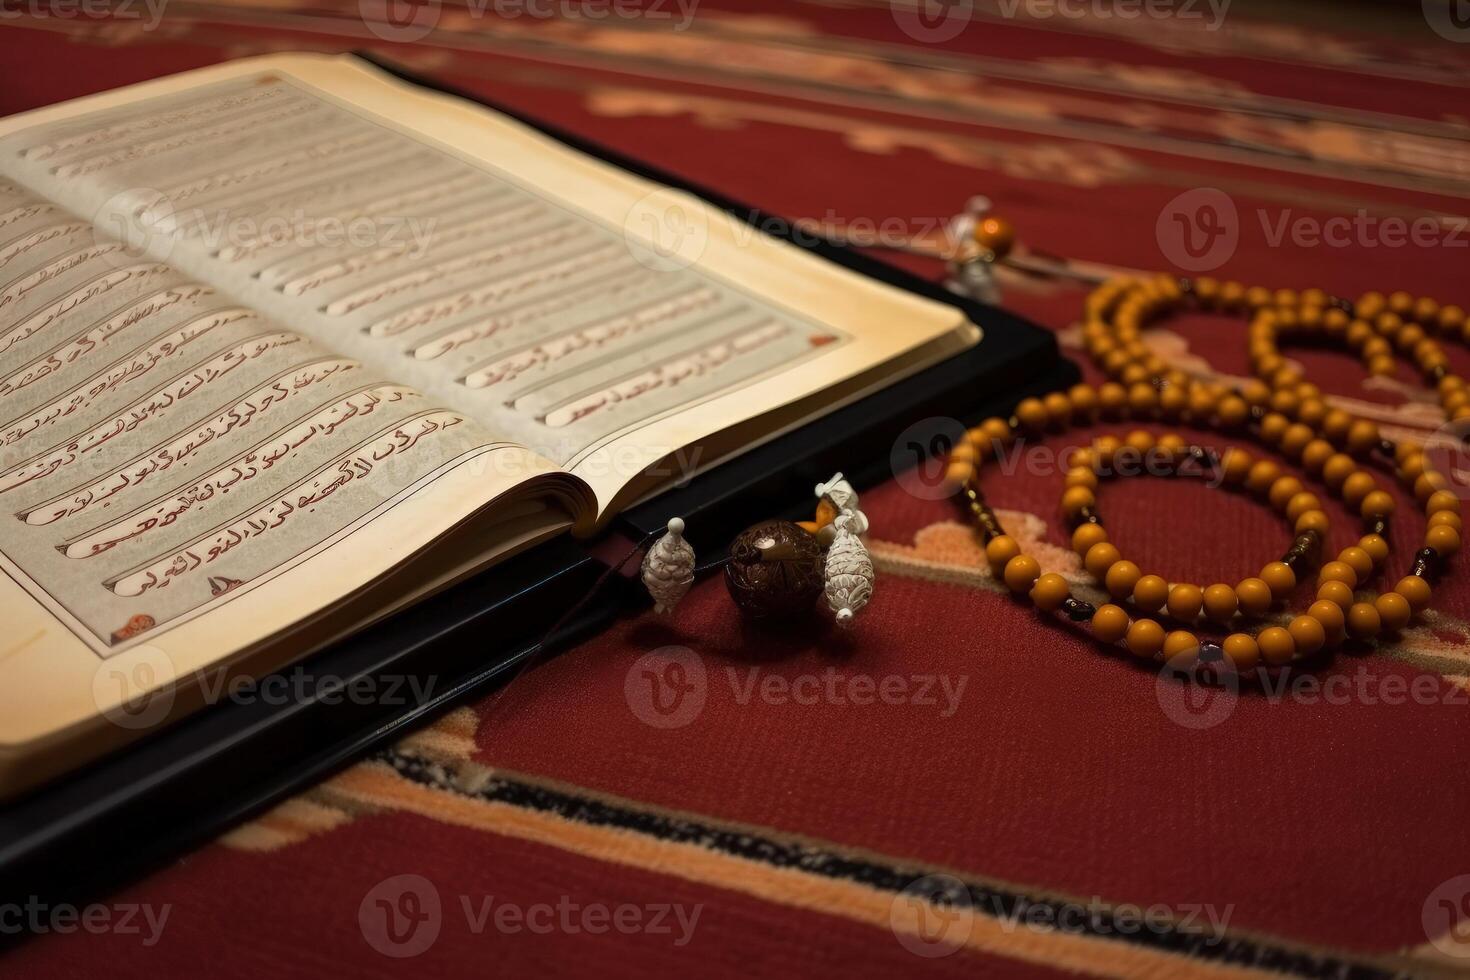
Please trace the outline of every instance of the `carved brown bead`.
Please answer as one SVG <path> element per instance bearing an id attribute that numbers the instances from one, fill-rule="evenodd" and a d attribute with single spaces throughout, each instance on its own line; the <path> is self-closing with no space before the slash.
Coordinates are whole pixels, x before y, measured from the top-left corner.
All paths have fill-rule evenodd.
<path id="1" fill-rule="evenodd" d="M 823 590 L 823 554 L 817 540 L 797 525 L 783 520 L 768 520 L 754 525 L 737 535 L 730 545 L 730 561 L 725 566 L 725 581 L 731 597 L 744 615 L 756 620 L 793 618 L 807 613 Z"/>

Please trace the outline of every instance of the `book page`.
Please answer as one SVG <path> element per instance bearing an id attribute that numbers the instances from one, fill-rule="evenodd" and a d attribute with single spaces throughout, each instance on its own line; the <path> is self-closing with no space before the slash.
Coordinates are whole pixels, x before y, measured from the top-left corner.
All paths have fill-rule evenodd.
<path id="1" fill-rule="evenodd" d="M 578 502 L 564 474 L 413 388 L 261 315 L 223 292 L 98 231 L 89 221 L 0 177 L 0 606 L 7 614 L 0 654 L 0 753 L 104 712 L 118 692 L 91 683 L 108 662 L 147 661 L 151 680 L 164 684 L 242 653 L 330 609 L 499 500 L 520 534 L 566 527 Z M 497 541 L 489 532 L 462 562 L 525 542 Z M 565 492 L 567 512 L 556 513 L 533 495 Z"/>
<path id="2" fill-rule="evenodd" d="M 139 86 L 21 117 L 4 127 L 16 177 L 131 237 L 143 248 L 260 310 L 572 471 L 592 485 L 604 513 L 625 488 L 673 456 L 685 472 L 713 461 L 699 458 L 701 441 L 738 426 L 745 446 L 762 435 L 748 422 L 791 405 L 810 412 L 814 396 L 881 367 L 884 382 L 915 366 L 903 357 L 943 338 L 977 339 L 955 309 L 893 290 L 766 237 L 698 200 L 633 177 L 490 111 L 399 83 L 355 59 L 300 55 L 253 59 Z"/>

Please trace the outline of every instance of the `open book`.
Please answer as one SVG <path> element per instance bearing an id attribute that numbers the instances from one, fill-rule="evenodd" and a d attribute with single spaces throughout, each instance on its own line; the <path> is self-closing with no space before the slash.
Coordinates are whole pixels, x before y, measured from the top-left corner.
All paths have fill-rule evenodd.
<path id="1" fill-rule="evenodd" d="M 870 281 L 760 233 L 693 197 L 647 182 L 480 107 L 401 83 L 352 57 L 289 55 L 240 61 L 0 120 L 0 672 L 0 792 L 12 793 L 198 704 L 211 671 L 268 672 L 425 595 L 562 531 L 591 535 L 611 514 L 668 484 L 976 343 L 979 331 L 955 309 Z"/>

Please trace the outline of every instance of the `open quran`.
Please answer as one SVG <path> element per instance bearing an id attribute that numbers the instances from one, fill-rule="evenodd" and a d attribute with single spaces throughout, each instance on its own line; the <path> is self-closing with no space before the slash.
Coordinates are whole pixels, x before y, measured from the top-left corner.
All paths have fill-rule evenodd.
<path id="1" fill-rule="evenodd" d="M 354 58 L 288 54 L 235 62 L 0 120 L 0 684 L 0 794 L 11 794 L 139 734 L 136 706 L 165 691 L 169 718 L 196 708 L 211 677 L 226 671 L 267 672 L 556 534 L 592 535 L 619 509 L 976 343 L 980 332 L 956 309 L 870 280 L 754 230 L 693 196 L 648 182 L 480 106 L 406 85 Z"/>

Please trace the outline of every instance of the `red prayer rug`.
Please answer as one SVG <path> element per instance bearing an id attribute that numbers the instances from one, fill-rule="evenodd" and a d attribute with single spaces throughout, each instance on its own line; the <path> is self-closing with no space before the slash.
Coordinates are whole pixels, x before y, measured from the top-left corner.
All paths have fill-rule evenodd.
<path id="1" fill-rule="evenodd" d="M 1373 976 L 1470 970 L 1470 714 L 1470 576 L 1450 574 L 1428 613 L 1395 642 L 1349 648 L 1321 671 L 1271 691 L 1190 693 L 1012 600 L 990 573 L 960 512 L 895 480 L 862 494 L 880 581 L 851 635 L 817 625 L 774 634 L 744 628 L 718 580 L 699 583 L 674 617 L 632 616 L 605 633 L 86 910 L 4 908 L 1 929 L 27 918 L 42 934 L 0 958 L 6 975 L 422 975 L 888 975 Z M 1304 5 L 970 0 L 942 8 L 894 0 L 711 0 L 633 4 L 426 1 L 411 14 L 379 0 L 136 0 L 105 20 L 77 7 L 30 5 L 0 23 L 0 113 L 19 111 L 226 59 L 276 51 L 365 49 L 775 212 L 882 237 L 934 236 L 971 195 L 987 194 L 1033 247 L 1110 269 L 1189 269 L 1267 286 L 1406 290 L 1470 307 L 1470 128 L 1464 115 L 1470 34 L 1434 4 L 1352 8 Z M 1131 558 L 1170 581 L 1235 582 L 1275 555 L 1285 537 L 1278 519 L 1249 501 L 1178 481 L 1138 480 L 1101 490 L 1111 532 Z M 986 493 L 1029 552 L 1095 599 L 1055 517 L 1063 451 L 1102 428 L 1035 446 L 1008 475 L 986 474 Z M 1344 353 L 1291 350 L 1336 404 L 1375 420 L 1390 438 L 1433 430 L 1442 420 L 1433 397 L 1408 376 L 1372 377 Z M 1196 315 L 1147 331 L 1147 343 L 1169 361 L 1237 383 L 1250 374 L 1241 323 Z M 1079 361 L 1079 288 L 1008 276 L 1005 304 L 1051 328 Z M 1406 516 L 1388 564 L 1407 566 L 1421 527 Z M 1330 549 L 1346 544 L 1354 523 L 1333 499 Z M 1455 372 L 1470 375 L 1470 349 L 1447 343 Z M 903 256 L 904 266 L 937 278 L 938 263 Z"/>

